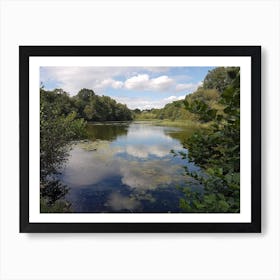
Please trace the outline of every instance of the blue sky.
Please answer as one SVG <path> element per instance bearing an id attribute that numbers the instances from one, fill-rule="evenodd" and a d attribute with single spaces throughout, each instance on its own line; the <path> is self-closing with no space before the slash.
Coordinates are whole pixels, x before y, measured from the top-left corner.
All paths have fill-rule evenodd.
<path id="1" fill-rule="evenodd" d="M 215 67 L 135 67 L 64 67 L 40 67 L 40 80 L 47 90 L 51 90 L 57 88 L 61 88 L 67 92 L 72 96 L 77 94 L 80 89 L 87 88 L 94 90 L 96 94 L 109 96 L 121 103 L 125 103 L 130 109 L 141 108 L 139 109 L 162 108 L 166 104 L 176 100 L 184 99 L 185 95 L 194 92 L 201 83 L 209 71 Z"/>

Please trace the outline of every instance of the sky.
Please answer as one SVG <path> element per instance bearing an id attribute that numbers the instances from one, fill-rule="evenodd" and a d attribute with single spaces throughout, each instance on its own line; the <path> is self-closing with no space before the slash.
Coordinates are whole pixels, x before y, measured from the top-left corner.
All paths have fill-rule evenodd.
<path id="1" fill-rule="evenodd" d="M 178 100 L 184 99 L 186 95 L 195 91 L 201 84 L 208 71 L 215 67 L 135 67 L 70 67 L 59 66 L 49 67 L 40 67 L 40 81 L 48 91 L 57 88 L 61 88 L 72 96 L 76 95 L 80 89 L 85 88 L 92 89 L 98 95 L 104 95 L 109 96 L 118 102 L 126 104 L 131 109 L 141 109 L 162 108 L 168 103 Z"/>

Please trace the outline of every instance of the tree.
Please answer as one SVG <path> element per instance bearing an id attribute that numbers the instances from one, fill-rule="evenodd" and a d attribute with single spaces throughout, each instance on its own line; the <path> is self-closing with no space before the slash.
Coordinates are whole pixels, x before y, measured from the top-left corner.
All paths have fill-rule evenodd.
<path id="1" fill-rule="evenodd" d="M 86 103 L 88 103 L 92 97 L 96 96 L 95 95 L 94 91 L 89 89 L 84 88 L 80 90 L 77 95 L 78 98 Z"/>
<path id="2" fill-rule="evenodd" d="M 239 67 L 218 67 L 214 69 L 210 71 L 209 71 L 203 82 L 203 88 L 206 89 L 215 89 L 220 93 L 222 93 L 226 88 L 231 81 L 230 72 L 233 71 L 234 73 L 235 69 L 238 69 L 239 70 Z"/>
<path id="3" fill-rule="evenodd" d="M 86 124 L 83 119 L 77 118 L 77 114 L 75 111 L 69 112 L 71 107 L 67 106 L 70 104 L 70 97 L 63 92 L 55 90 L 53 91 L 45 91 L 42 87 L 40 90 L 40 183 L 41 197 L 48 205 L 52 205 L 66 194 L 67 190 L 66 186 L 61 184 L 57 178 L 60 169 L 63 165 L 67 158 L 70 147 L 69 143 L 73 140 L 79 139 L 85 136 L 85 126 Z"/>
<path id="4" fill-rule="evenodd" d="M 209 130 L 197 132 L 185 142 L 185 146 L 188 150 L 188 158 L 203 169 L 203 173 L 191 172 L 186 168 L 187 174 L 204 186 L 203 192 L 193 192 L 188 188 L 184 190 L 186 196 L 185 199 L 181 199 L 180 204 L 183 210 L 187 212 L 240 212 L 240 75 L 239 68 L 225 69 L 228 75 L 226 86 L 220 96 L 219 104 L 224 105 L 223 114 L 218 114 L 217 112 L 213 112 L 211 116 L 213 122 Z M 209 107 L 201 100 L 201 107 L 197 110 L 197 104 L 186 104 L 186 109 L 196 113 L 203 119 L 209 112 Z M 217 77 L 211 81 L 216 84 L 215 79 L 220 79 Z"/>
<path id="5" fill-rule="evenodd" d="M 99 96 L 95 94 L 93 90 L 87 89 L 83 89 L 79 91 L 77 95 L 73 97 L 74 102 L 73 102 L 77 112 L 78 112 L 79 117 L 83 118 L 89 121 L 125 121 L 133 119 L 132 112 L 123 104 L 118 103 L 113 99 L 107 96 Z"/>
<path id="6" fill-rule="evenodd" d="M 83 111 L 83 113 L 85 116 L 87 120 L 89 120 L 93 119 L 94 114 L 94 110 L 92 106 L 88 104 L 89 105 L 86 105 Z"/>
<path id="7" fill-rule="evenodd" d="M 40 92 L 40 182 L 41 212 L 51 212 L 60 211 L 65 212 L 69 210 L 69 204 L 62 199 L 68 191 L 67 186 L 61 183 L 58 177 L 60 171 L 67 159 L 69 151 L 71 148 L 71 141 L 78 140 L 87 136 L 86 129 L 86 124 L 85 120 L 92 121 L 132 120 L 132 112 L 124 105 L 119 103 L 107 96 L 99 96 L 95 94 L 93 90 L 87 89 L 81 89 L 76 96 L 72 97 L 67 93 L 61 89 L 56 89 L 52 91 L 47 91 L 41 85 Z"/>

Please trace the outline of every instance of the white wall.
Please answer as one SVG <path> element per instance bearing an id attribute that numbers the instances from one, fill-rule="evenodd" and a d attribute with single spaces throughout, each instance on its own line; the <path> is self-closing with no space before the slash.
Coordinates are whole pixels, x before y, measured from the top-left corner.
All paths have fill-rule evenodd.
<path id="1" fill-rule="evenodd" d="M 182 1 L 145 1 L 51 1 L 0 0 L 1 92 L 0 106 L 1 128 L 0 252 L 0 279 L 9 279 L 165 279 L 280 279 L 280 238 L 279 191 L 280 185 L 279 142 L 279 49 L 279 15 L 280 5 L 279 1 L 261 0 Z M 263 186 L 263 234 L 19 234 L 18 137 L 18 45 L 45 45 L 51 45 L 204 45 L 262 45 L 263 49 Z"/>

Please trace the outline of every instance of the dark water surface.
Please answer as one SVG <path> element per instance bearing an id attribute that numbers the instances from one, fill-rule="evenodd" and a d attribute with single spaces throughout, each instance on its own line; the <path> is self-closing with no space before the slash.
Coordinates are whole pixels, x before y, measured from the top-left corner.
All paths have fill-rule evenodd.
<path id="1" fill-rule="evenodd" d="M 152 212 L 156 213 L 181 212 L 178 201 L 183 194 L 178 186 L 186 186 L 192 180 L 185 175 L 184 165 L 192 171 L 199 170 L 194 164 L 173 155 L 170 150 L 188 152 L 183 148 L 181 141 L 193 132 L 190 128 L 183 128 L 155 125 L 151 122 L 120 122 L 122 123 L 88 124 L 88 130 L 91 139 L 75 144 L 71 151 L 69 159 L 61 175 L 61 181 L 68 185 L 69 189 L 66 199 L 71 202 L 73 212 Z M 193 189 L 199 187 L 193 183 Z"/>

